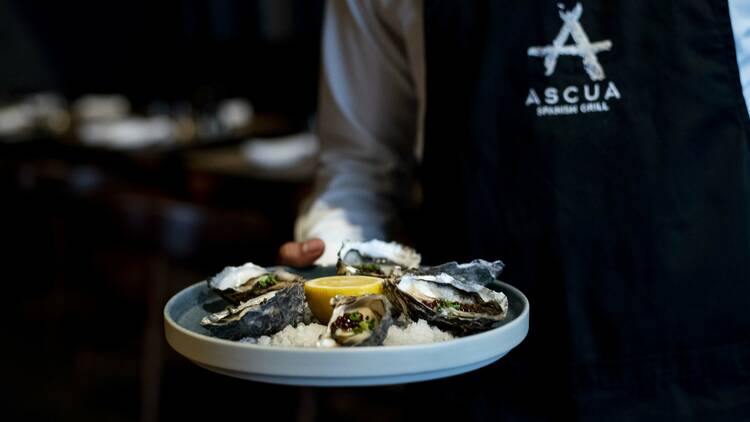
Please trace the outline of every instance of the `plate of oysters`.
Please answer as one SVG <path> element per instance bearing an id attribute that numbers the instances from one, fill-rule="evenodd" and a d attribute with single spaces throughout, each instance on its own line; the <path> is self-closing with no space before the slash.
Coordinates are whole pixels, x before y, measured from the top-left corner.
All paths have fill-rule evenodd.
<path id="1" fill-rule="evenodd" d="M 257 381 L 289 385 L 344 386 L 399 384 L 452 376 L 480 368 L 498 360 L 523 341 L 528 332 L 529 304 L 522 292 L 498 279 L 504 263 L 477 260 L 467 263 L 452 262 L 434 266 L 422 266 L 420 255 L 412 249 L 395 243 L 373 240 L 365 242 L 345 242 L 339 251 L 337 266 L 314 267 L 302 270 L 283 267 L 262 267 L 251 263 L 228 267 L 209 279 L 186 288 L 171 298 L 164 308 L 165 335 L 168 342 L 176 351 L 200 366 L 225 375 Z"/>

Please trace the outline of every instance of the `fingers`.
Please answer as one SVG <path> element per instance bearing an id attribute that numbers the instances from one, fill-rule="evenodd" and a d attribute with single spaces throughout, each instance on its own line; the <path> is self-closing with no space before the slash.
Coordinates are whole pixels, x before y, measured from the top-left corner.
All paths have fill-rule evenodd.
<path id="1" fill-rule="evenodd" d="M 324 241 L 317 239 L 311 239 L 304 242 L 288 242 L 281 246 L 279 253 L 279 260 L 280 264 L 295 267 L 305 267 L 310 266 L 323 254 L 325 247 Z"/>

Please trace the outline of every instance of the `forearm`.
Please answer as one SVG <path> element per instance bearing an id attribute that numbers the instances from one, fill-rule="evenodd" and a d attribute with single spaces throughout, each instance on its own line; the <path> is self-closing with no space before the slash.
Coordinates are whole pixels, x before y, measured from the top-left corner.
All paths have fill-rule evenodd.
<path id="1" fill-rule="evenodd" d="M 334 1 L 328 3 L 323 40 L 323 51 L 318 113 L 318 132 L 322 148 L 320 165 L 314 194 L 302 211 L 296 225 L 295 235 L 297 240 L 319 237 L 326 241 L 326 256 L 318 263 L 330 263 L 341 241 L 347 239 L 387 238 L 391 227 L 397 224 L 400 205 L 408 204 L 412 187 L 410 174 L 413 169 L 418 116 L 418 102 L 408 57 L 404 53 L 403 41 L 393 34 L 399 34 L 398 21 L 391 16 L 384 16 L 383 3 Z"/>

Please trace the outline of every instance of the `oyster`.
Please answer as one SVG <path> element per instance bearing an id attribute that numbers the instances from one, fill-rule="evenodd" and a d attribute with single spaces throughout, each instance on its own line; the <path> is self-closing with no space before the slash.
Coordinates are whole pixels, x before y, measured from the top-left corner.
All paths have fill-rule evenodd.
<path id="1" fill-rule="evenodd" d="M 460 280 L 444 272 L 436 275 L 426 274 L 408 274 L 398 277 L 390 277 L 384 285 L 385 293 L 395 308 L 413 320 L 425 319 L 431 324 L 457 335 L 466 335 L 490 329 L 496 323 L 506 318 L 508 307 L 507 297 L 502 293 L 491 290 L 478 283 L 467 280 Z"/>
<path id="2" fill-rule="evenodd" d="M 355 346 L 373 346 L 382 344 L 393 321 L 391 314 L 391 306 L 386 297 L 381 295 L 348 296 L 338 295 L 331 299 L 331 304 L 334 308 L 326 333 L 322 335 L 318 343 L 318 347 Z"/>
<path id="3" fill-rule="evenodd" d="M 269 270 L 251 263 L 236 267 L 227 267 L 217 275 L 208 280 L 209 287 L 230 303 L 237 305 L 254 297 L 260 296 L 272 291 L 283 289 L 291 283 L 302 282 L 302 278 L 294 274 L 281 270 Z"/>
<path id="4" fill-rule="evenodd" d="M 288 325 L 296 325 L 303 317 L 306 302 L 302 283 L 293 282 L 280 289 L 273 290 L 243 302 L 236 306 L 230 306 L 222 311 L 204 317 L 201 321 L 201 325 L 207 329 L 215 336 L 226 339 L 235 340 L 250 336 L 255 337 L 272 334 L 282 329 Z"/>
<path id="5" fill-rule="evenodd" d="M 371 240 L 366 242 L 344 242 L 338 254 L 337 273 L 341 275 L 368 275 L 381 277 L 390 275 L 397 266 L 405 269 L 418 267 L 421 261 L 421 257 L 414 249 L 406 247 L 395 242 L 385 242 L 378 240 Z"/>
<path id="6" fill-rule="evenodd" d="M 413 274 L 428 275 L 436 275 L 444 273 L 460 281 L 486 286 L 496 280 L 498 275 L 500 274 L 505 266 L 503 262 L 498 260 L 493 262 L 480 259 L 476 259 L 468 263 L 460 264 L 454 261 L 431 267 L 422 267 L 418 269 L 414 269 L 406 272 Z"/>

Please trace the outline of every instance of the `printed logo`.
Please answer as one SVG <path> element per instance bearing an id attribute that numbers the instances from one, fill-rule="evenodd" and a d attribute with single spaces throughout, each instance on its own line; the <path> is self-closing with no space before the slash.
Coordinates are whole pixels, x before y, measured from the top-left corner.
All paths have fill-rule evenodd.
<path id="1" fill-rule="evenodd" d="M 610 110 L 608 101 L 614 99 L 619 100 L 621 95 L 614 82 L 610 81 L 603 90 L 601 82 L 606 79 L 605 72 L 598 59 L 597 54 L 611 50 L 613 43 L 608 39 L 592 43 L 582 26 L 580 20 L 583 10 L 581 3 L 577 3 L 573 9 L 566 11 L 562 4 L 558 4 L 560 17 L 564 24 L 550 45 L 530 47 L 527 56 L 544 58 L 545 76 L 553 76 L 559 56 L 580 57 L 585 71 L 593 83 L 580 86 L 570 86 L 562 88 L 550 87 L 543 89 L 544 97 L 544 102 L 534 88 L 530 88 L 525 104 L 527 106 L 536 106 L 537 117 L 596 112 L 605 112 Z M 573 40 L 574 44 L 566 44 L 569 38 Z"/>
<path id="2" fill-rule="evenodd" d="M 593 82 L 605 79 L 605 73 L 597 58 L 597 53 L 611 50 L 612 42 L 607 40 L 591 43 L 585 31 L 579 22 L 582 12 L 582 6 L 579 2 L 571 11 L 565 11 L 562 5 L 559 15 L 563 21 L 563 25 L 559 33 L 550 45 L 539 47 L 529 47 L 528 55 L 534 57 L 544 57 L 544 64 L 546 69 L 545 76 L 551 76 L 554 72 L 559 55 L 579 56 L 582 58 L 584 68 Z M 573 40 L 575 45 L 568 45 L 564 44 L 570 36 Z"/>

